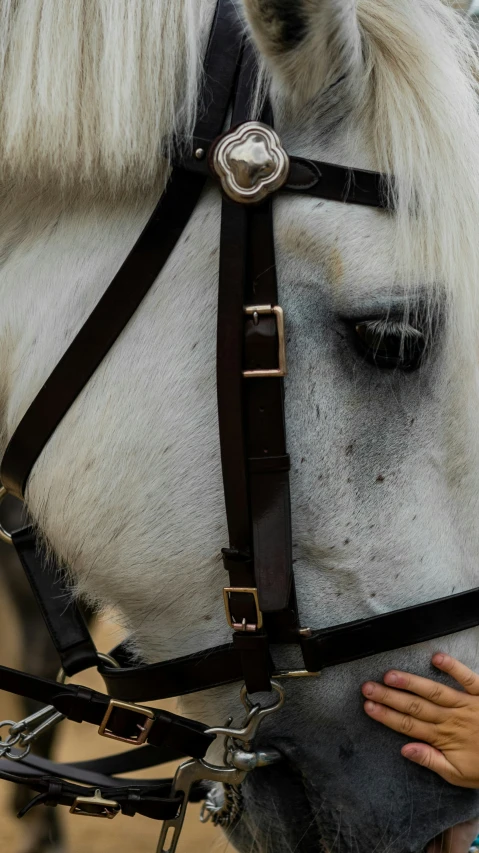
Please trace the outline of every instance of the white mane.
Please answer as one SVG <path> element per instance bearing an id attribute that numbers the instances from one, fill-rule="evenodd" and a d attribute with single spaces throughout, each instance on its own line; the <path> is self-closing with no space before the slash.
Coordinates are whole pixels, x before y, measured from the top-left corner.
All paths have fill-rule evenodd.
<path id="1" fill-rule="evenodd" d="M 140 191 L 164 180 L 166 163 L 172 140 L 188 138 L 195 120 L 197 84 L 213 2 L 145 0 L 7 0 L 1 0 L 0 11 L 0 177 L 30 182 L 39 180 L 42 186 L 51 181 L 67 186 L 82 184 L 99 191 Z"/>
<path id="2" fill-rule="evenodd" d="M 458 318 L 462 336 L 468 333 L 477 338 L 479 279 L 478 225 L 479 221 L 479 159 L 477 155 L 479 136 L 478 84 L 479 64 L 476 39 L 471 21 L 438 0 L 380 0 L 358 0 L 358 15 L 364 35 L 363 44 L 366 62 L 363 83 L 363 100 L 358 111 L 372 133 L 377 168 L 396 178 L 391 190 L 395 201 L 398 238 L 397 254 L 404 276 L 420 286 L 435 285 L 453 294 L 455 306 L 467 310 Z"/>
<path id="3" fill-rule="evenodd" d="M 164 181 L 173 141 L 188 139 L 195 121 L 198 80 L 213 0 L 176 0 L 172 3 L 155 0 L 1 0 L 0 9 L 0 179 L 66 186 L 83 185 L 98 193 L 137 192 Z M 422 283 L 437 282 L 463 294 L 461 301 L 469 306 L 478 281 L 477 223 L 479 219 L 479 116 L 477 108 L 478 57 L 469 20 L 438 0 L 358 0 L 357 11 L 363 35 L 364 72 L 356 99 L 352 126 L 372 134 L 374 166 L 396 177 L 395 194 L 399 227 L 398 257 L 412 262 L 404 274 Z"/>

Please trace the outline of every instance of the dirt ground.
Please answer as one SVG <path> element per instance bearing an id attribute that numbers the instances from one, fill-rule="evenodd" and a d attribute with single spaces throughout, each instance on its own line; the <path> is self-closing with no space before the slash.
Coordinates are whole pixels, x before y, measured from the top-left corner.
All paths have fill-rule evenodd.
<path id="1" fill-rule="evenodd" d="M 140 816 L 129 818 L 120 814 L 112 821 L 104 821 L 81 816 L 70 815 L 66 807 L 57 807 L 66 832 L 68 853 L 155 853 L 160 829 L 160 823 Z M 114 752 L 122 751 L 122 745 L 99 737 L 96 728 L 85 723 L 81 726 L 69 721 L 60 723 L 56 758 L 61 761 L 85 760 Z M 190 805 L 184 831 L 177 853 L 233 853 L 233 849 L 227 842 L 221 832 L 210 825 L 202 825 L 199 821 L 199 805 Z M 22 823 L 13 816 L 8 804 L 14 787 L 6 782 L 0 782 L 0 853 L 21 853 L 22 841 Z M 0 662 L 5 665 L 16 666 L 18 653 L 17 630 L 7 598 L 0 587 Z M 98 648 L 105 652 L 118 642 L 118 630 L 108 623 L 96 625 L 94 633 Z M 15 698 L 0 690 L 0 719 L 19 719 L 21 715 Z M 101 679 L 96 672 L 91 671 L 82 677 L 82 683 L 103 691 Z M 158 776 L 154 768 L 143 772 L 145 776 Z M 166 767 L 166 775 L 171 776 L 175 765 Z M 174 711 L 174 701 L 167 706 Z"/>

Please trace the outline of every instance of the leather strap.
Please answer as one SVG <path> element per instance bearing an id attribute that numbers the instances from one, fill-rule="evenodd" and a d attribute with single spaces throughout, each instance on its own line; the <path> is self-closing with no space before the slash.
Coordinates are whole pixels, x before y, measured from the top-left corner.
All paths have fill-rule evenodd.
<path id="1" fill-rule="evenodd" d="M 312 632 L 310 637 L 302 637 L 301 641 L 307 668 L 313 672 L 332 666 L 459 632 L 479 625 L 479 587 L 469 591 L 367 619 L 346 623 Z M 104 666 L 99 668 L 110 695 L 118 699 L 133 702 L 143 702 L 183 695 L 239 681 L 242 677 L 241 656 L 232 644 L 206 649 L 198 653 L 162 663 L 133 666 L 125 644 L 116 648 L 111 653 L 121 664 L 120 670 Z M 0 686 L 4 689 L 50 705 L 55 695 L 66 696 L 74 707 L 76 691 L 81 689 L 73 685 L 63 685 L 0 666 Z M 99 724 L 108 704 L 108 697 L 87 690 L 87 701 L 94 697 L 97 704 L 94 719 L 87 720 Z M 65 711 L 67 698 L 58 710 Z"/>
<path id="2" fill-rule="evenodd" d="M 12 533 L 12 540 L 55 647 L 59 655 L 63 669 L 68 676 L 72 676 L 81 671 L 97 665 L 99 661 L 96 649 L 80 609 L 74 600 L 67 579 L 61 576 L 59 569 L 51 564 L 38 542 L 33 527 L 27 527 Z"/>
<path id="3" fill-rule="evenodd" d="M 286 448 L 283 377 L 271 376 L 267 378 L 252 377 L 244 379 L 245 408 L 249 478 L 249 492 L 253 530 L 254 568 L 261 612 L 281 611 L 287 608 L 291 593 L 292 571 L 292 545 L 289 479 L 289 458 Z M 250 264 L 245 296 L 245 305 L 251 309 L 255 306 L 278 306 L 278 296 L 273 227 L 272 199 L 249 210 L 249 254 Z M 278 369 L 278 319 L 273 313 L 244 316 L 244 367 L 246 371 Z"/>
<path id="4" fill-rule="evenodd" d="M 251 527 L 252 518 L 251 487 L 247 463 L 248 452 L 245 431 L 245 398 L 243 377 L 244 325 L 244 308 L 249 270 L 251 231 L 251 211 L 224 198 L 222 209 L 218 305 L 217 350 L 217 377 L 219 430 L 226 512 L 230 545 L 223 553 L 232 591 L 227 600 L 229 616 L 234 626 L 243 626 L 243 631 L 234 633 L 233 644 L 240 657 L 243 675 L 249 693 L 270 690 L 271 667 L 268 640 L 261 628 L 256 589 L 258 585 Z M 249 102 L 256 73 L 256 65 L 251 47 L 246 44 L 241 59 L 241 68 L 236 89 L 232 121 L 233 125 L 243 122 L 249 117 Z"/>
<path id="5" fill-rule="evenodd" d="M 217 390 L 219 433 L 226 513 L 232 562 L 236 564 L 242 563 L 243 569 L 240 583 L 236 582 L 239 578 L 232 579 L 231 586 L 254 586 L 254 574 L 251 559 L 251 540 L 244 427 L 242 366 L 243 360 L 243 311 L 246 276 L 246 250 L 248 222 L 248 215 L 245 208 L 224 198 L 222 206 L 217 325 Z"/>
<path id="6" fill-rule="evenodd" d="M 387 185 L 386 177 L 380 173 L 367 170 L 353 169 L 339 165 L 292 156 L 291 161 L 291 167 L 289 176 L 284 191 L 306 194 L 314 197 L 338 201 L 351 204 L 355 204 L 385 208 L 392 207 L 392 202 L 388 197 L 386 189 Z"/>
<path id="7" fill-rule="evenodd" d="M 312 632 L 311 637 L 302 638 L 302 647 L 305 664 L 308 670 L 313 671 L 419 643 L 462 631 L 479 625 L 479 587 L 466 592 L 387 613 L 382 615 Z"/>
<path id="8" fill-rule="evenodd" d="M 124 815 L 131 816 L 138 814 L 157 820 L 170 820 L 176 817 L 182 802 L 182 796 L 170 796 L 171 780 L 166 779 L 159 784 L 133 785 L 111 784 L 107 787 L 102 785 L 100 792 L 104 799 L 114 801 Z M 41 804 L 52 806 L 63 805 L 71 808 L 78 798 L 94 798 L 98 786 L 88 787 L 63 780 L 54 775 L 39 775 L 17 764 L 14 769 L 0 768 L 0 779 L 24 785 L 33 790 L 39 792 L 42 796 L 34 798 L 30 804 L 18 814 L 20 818 L 33 806 Z M 197 801 L 205 796 L 205 789 L 197 786 L 190 800 Z"/>
<path id="9" fill-rule="evenodd" d="M 131 772 L 159 765 L 182 758 L 180 754 L 171 752 L 164 755 L 160 761 L 158 757 L 158 750 L 147 746 L 106 757 L 72 764 L 55 762 L 39 756 L 30 754 L 22 758 L 18 768 L 25 776 L 32 776 L 53 775 L 83 784 L 99 786 L 111 786 L 113 782 L 118 787 L 148 787 L 160 785 L 171 780 L 144 778 L 133 779 L 129 778 L 112 778 L 115 774 Z M 22 754 L 22 750 L 13 748 L 11 752 L 16 757 Z M 0 774 L 2 766 L 0 762 Z"/>
<path id="10" fill-rule="evenodd" d="M 168 748 L 196 758 L 204 757 L 215 736 L 206 733 L 207 726 L 196 721 L 187 719 L 163 710 L 153 709 L 113 707 L 108 722 L 108 729 L 117 738 L 125 740 L 137 737 L 140 726 L 150 725 L 146 741 L 152 746 L 162 748 L 166 742 Z M 2 689 L 52 706 L 67 718 L 79 723 L 87 722 L 100 727 L 110 706 L 110 697 L 98 692 L 81 686 L 68 684 L 63 685 L 53 681 L 33 676 L 4 666 L 0 666 L 0 682 Z"/>
<path id="11" fill-rule="evenodd" d="M 286 184 L 282 187 L 281 191 L 352 204 L 356 204 L 386 209 L 393 209 L 393 203 L 387 192 L 387 178 L 382 173 L 346 167 L 336 164 L 289 155 L 290 161 L 290 172 Z M 206 157 L 199 161 L 192 156 L 181 160 L 182 167 L 192 174 L 210 175 L 217 181 L 216 175 L 212 174 L 209 167 L 210 156 Z M 210 137 L 197 137 L 194 141 L 194 149 L 201 148 L 208 153 L 217 140 Z"/>
<path id="12" fill-rule="evenodd" d="M 199 199 L 207 176 L 189 174 L 180 168 L 174 168 L 167 188 L 144 230 L 113 280 L 31 404 L 11 437 L 1 465 L 0 479 L 7 491 L 22 500 L 28 478 L 36 461 L 55 430 L 127 324 L 158 276 L 176 245 Z M 241 28 L 234 24 L 232 0 L 220 0 L 205 63 L 205 91 L 211 100 L 206 113 L 201 102 L 198 132 L 213 138 L 221 132 L 226 116 L 238 61 L 242 37 Z"/>
<path id="13" fill-rule="evenodd" d="M 314 631 L 308 636 L 294 634 L 286 629 L 276 632 L 274 623 L 267 627 L 270 642 L 293 643 L 301 642 L 306 668 L 311 672 L 318 672 L 322 669 L 459 632 L 479 625 L 479 587 L 462 593 L 373 617 Z M 132 666 L 126 645 L 115 648 L 111 654 L 122 664 L 120 669 L 101 666 L 100 670 L 110 694 L 117 698 L 140 702 L 182 695 L 239 681 L 242 677 L 241 657 L 237 648 L 231 644 L 203 650 L 196 654 L 157 664 Z"/>
<path id="14" fill-rule="evenodd" d="M 132 816 L 137 813 L 155 819 L 168 819 L 175 816 L 182 798 L 171 797 L 172 779 L 165 778 L 159 779 L 112 778 L 112 774 L 130 772 L 177 759 L 180 755 L 166 752 L 160 762 L 157 750 L 147 747 L 142 748 L 99 759 L 71 764 L 59 763 L 34 755 L 23 756 L 13 769 L 11 761 L 0 761 L 0 778 L 23 785 L 40 792 L 42 796 L 34 798 L 17 816 L 22 817 L 32 807 L 41 803 L 52 806 L 61 805 L 72 806 L 78 796 L 94 796 L 98 788 L 104 798 L 114 800 L 125 815 Z M 208 789 L 204 783 L 195 783 L 189 793 L 189 802 L 198 802 L 205 798 Z M 93 787 L 86 789 L 70 784 L 74 782 Z M 12 749 L 13 756 L 21 755 L 21 750 Z"/>
<path id="15" fill-rule="evenodd" d="M 166 743 L 161 749 L 149 746 L 143 746 L 120 753 L 104 756 L 100 758 L 74 763 L 78 771 L 89 773 L 93 772 L 109 776 L 116 776 L 123 773 L 129 773 L 179 760 L 184 757 L 184 752 L 170 748 Z M 82 781 L 65 773 L 63 775 L 75 781 Z M 122 780 L 127 783 L 132 780 Z M 93 780 L 88 783 L 93 785 Z"/>
<path id="16" fill-rule="evenodd" d="M 196 653 L 172 660 L 153 664 L 133 665 L 127 646 L 123 644 L 112 650 L 111 654 L 122 666 L 118 669 L 101 665 L 99 670 L 105 682 L 109 695 L 115 698 L 135 702 L 144 702 L 186 695 L 207 689 L 233 683 L 242 679 L 242 671 L 241 656 L 232 644 L 202 650 Z"/>

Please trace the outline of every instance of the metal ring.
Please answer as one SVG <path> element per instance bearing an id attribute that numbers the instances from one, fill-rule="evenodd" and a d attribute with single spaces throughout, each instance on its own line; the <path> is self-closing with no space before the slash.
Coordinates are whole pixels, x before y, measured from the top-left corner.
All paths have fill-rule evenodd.
<path id="1" fill-rule="evenodd" d="M 284 703 L 285 694 L 283 688 L 278 683 L 271 679 L 270 683 L 271 687 L 279 696 L 278 701 L 272 705 L 268 706 L 260 706 L 251 702 L 247 691 L 246 684 L 241 688 L 240 695 L 241 700 L 244 706 L 249 713 L 258 707 L 261 716 L 265 716 L 269 713 L 279 709 Z"/>
<path id="2" fill-rule="evenodd" d="M 25 747 L 24 751 L 16 755 L 11 752 L 7 752 L 6 755 L 9 760 L 16 761 L 21 761 L 27 756 L 28 756 L 31 750 L 31 744 L 29 744 Z"/>
<path id="3" fill-rule="evenodd" d="M 13 545 L 12 535 L 0 524 L 0 540 L 9 545 Z M 8 494 L 8 493 L 5 487 L 2 484 L 0 487 L 0 506 Z"/>
<path id="4" fill-rule="evenodd" d="M 4 720 L 0 722 L 0 729 L 7 726 L 11 727 L 16 725 L 16 722 L 12 720 Z"/>
<path id="5" fill-rule="evenodd" d="M 114 668 L 121 668 L 119 663 L 110 655 L 102 652 L 97 652 L 97 656 L 100 661 L 110 664 Z M 59 683 L 64 684 L 68 677 L 62 666 L 57 674 L 56 681 Z"/>

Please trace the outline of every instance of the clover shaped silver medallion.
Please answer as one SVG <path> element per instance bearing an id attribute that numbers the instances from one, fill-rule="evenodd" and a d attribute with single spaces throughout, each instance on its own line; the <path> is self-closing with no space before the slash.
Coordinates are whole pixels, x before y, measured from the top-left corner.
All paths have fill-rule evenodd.
<path id="1" fill-rule="evenodd" d="M 211 162 L 213 170 L 220 180 L 224 193 L 234 201 L 242 203 L 258 203 L 280 188 L 286 183 L 290 166 L 289 158 L 281 143 L 277 134 L 266 124 L 251 121 L 242 124 L 233 131 L 220 138 L 213 151 Z"/>

